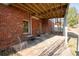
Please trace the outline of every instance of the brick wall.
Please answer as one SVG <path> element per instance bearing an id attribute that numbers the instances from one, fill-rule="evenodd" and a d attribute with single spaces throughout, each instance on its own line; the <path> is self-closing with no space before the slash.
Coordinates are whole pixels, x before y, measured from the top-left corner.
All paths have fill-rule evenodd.
<path id="1" fill-rule="evenodd" d="M 21 35 L 22 34 L 23 26 L 23 21 L 22 23 L 23 19 L 28 19 L 28 13 L 26 13 L 20 10 L 13 7 L 6 6 L 4 5 L 0 5 L 0 48 L 3 48 L 8 47 L 15 44 L 12 42 L 18 42 L 18 39 L 17 41 L 16 37 Z"/>
<path id="2" fill-rule="evenodd" d="M 43 19 L 42 22 L 42 29 L 43 33 L 48 33 L 48 20 L 47 19 Z"/>
<path id="3" fill-rule="evenodd" d="M 32 34 L 35 36 L 41 33 L 40 30 L 41 32 L 40 26 L 41 20 L 39 19 L 32 18 Z"/>
<path id="4" fill-rule="evenodd" d="M 21 11 L 21 10 L 14 7 L 7 6 L 3 5 L 0 5 L 0 49 L 3 48 L 9 47 L 13 45 L 17 42 L 19 42 L 19 40 L 17 38 L 19 35 L 20 37 L 23 32 L 23 23 L 24 19 L 29 20 L 29 13 L 27 12 Z M 50 26 L 50 24 L 48 24 L 48 20 L 44 19 L 45 20 L 41 20 L 37 18 L 38 19 L 34 18 L 31 18 L 30 16 L 30 20 L 32 20 L 32 33 L 35 37 L 38 33 L 44 32 L 47 33 L 45 32 L 50 32 L 49 28 Z M 42 25 L 40 29 L 40 23 Z"/>
<path id="5" fill-rule="evenodd" d="M 42 22 L 42 29 L 43 33 L 50 33 L 52 31 L 51 27 L 52 29 L 53 23 L 47 19 L 43 19 Z"/>
<path id="6" fill-rule="evenodd" d="M 54 27 L 54 23 L 52 21 L 48 20 L 48 31 L 51 32 L 53 31 L 52 27 Z"/>
<path id="7" fill-rule="evenodd" d="M 48 19 L 42 19 L 42 20 L 41 19 L 36 19 L 34 18 L 32 19 L 32 33 L 33 35 L 36 36 L 37 34 L 40 34 L 40 33 L 50 33 L 52 30 L 51 28 L 52 28 L 53 24 L 51 21 L 49 21 Z M 41 25 L 40 25 L 41 24 Z M 40 27 L 41 26 L 41 27 Z"/>

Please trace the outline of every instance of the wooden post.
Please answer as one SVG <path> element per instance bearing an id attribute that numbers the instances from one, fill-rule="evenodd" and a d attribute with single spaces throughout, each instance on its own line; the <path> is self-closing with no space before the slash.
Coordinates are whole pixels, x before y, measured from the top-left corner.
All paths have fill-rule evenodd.
<path id="1" fill-rule="evenodd" d="M 67 20 L 65 15 L 64 22 L 64 27 L 63 34 L 65 37 L 65 43 L 67 46 L 67 41 L 68 37 L 67 32 Z"/>
<path id="2" fill-rule="evenodd" d="M 68 5 L 66 10 L 65 14 L 66 12 L 64 19 L 64 27 L 63 34 L 65 37 L 65 43 L 67 47 L 68 42 L 67 44 L 68 39 L 67 28 L 67 15 L 69 6 Z"/>
<path id="3" fill-rule="evenodd" d="M 79 36 L 78 34 L 77 43 L 77 48 L 76 55 L 79 56 Z"/>
<path id="4" fill-rule="evenodd" d="M 65 37 L 65 44 L 67 45 L 68 34 L 67 33 L 67 14 L 68 10 L 67 8 L 66 13 L 64 19 L 64 27 L 63 34 Z"/>

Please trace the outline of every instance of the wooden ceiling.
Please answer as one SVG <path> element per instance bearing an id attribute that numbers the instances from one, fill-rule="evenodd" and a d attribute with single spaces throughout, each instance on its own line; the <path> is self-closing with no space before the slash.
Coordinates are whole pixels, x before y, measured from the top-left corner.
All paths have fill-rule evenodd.
<path id="1" fill-rule="evenodd" d="M 13 6 L 25 11 L 27 11 L 31 13 L 31 15 L 36 17 L 44 19 L 43 18 L 49 19 L 52 18 L 59 18 L 64 17 L 68 4 L 66 3 L 15 3 L 17 4 L 12 4 L 9 6 Z"/>

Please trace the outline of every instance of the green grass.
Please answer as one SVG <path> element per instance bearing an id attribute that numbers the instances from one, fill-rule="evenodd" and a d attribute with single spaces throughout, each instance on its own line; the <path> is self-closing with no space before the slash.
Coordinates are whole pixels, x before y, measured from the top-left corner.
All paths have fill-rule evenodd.
<path id="1" fill-rule="evenodd" d="M 9 49 L 4 49 L 6 50 L 1 51 L 3 50 L 0 50 L 0 56 L 8 56 L 12 54 L 16 53 L 16 51 Z"/>
<path id="2" fill-rule="evenodd" d="M 77 39 L 75 38 L 70 38 L 69 42 L 68 43 L 68 47 L 72 48 L 71 49 L 71 53 L 72 51 L 73 56 L 76 56 L 76 49 L 77 45 L 76 47 Z"/>

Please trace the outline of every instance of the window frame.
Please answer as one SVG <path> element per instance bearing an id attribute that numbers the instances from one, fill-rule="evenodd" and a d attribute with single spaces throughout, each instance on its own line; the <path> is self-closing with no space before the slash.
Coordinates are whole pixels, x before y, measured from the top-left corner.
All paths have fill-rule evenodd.
<path id="1" fill-rule="evenodd" d="M 28 32 L 24 32 L 24 28 L 23 30 L 23 34 L 30 34 L 30 24 L 29 20 L 25 20 L 22 22 L 26 21 L 25 22 L 28 22 Z M 24 27 L 24 23 L 23 24 L 23 29 Z"/>

